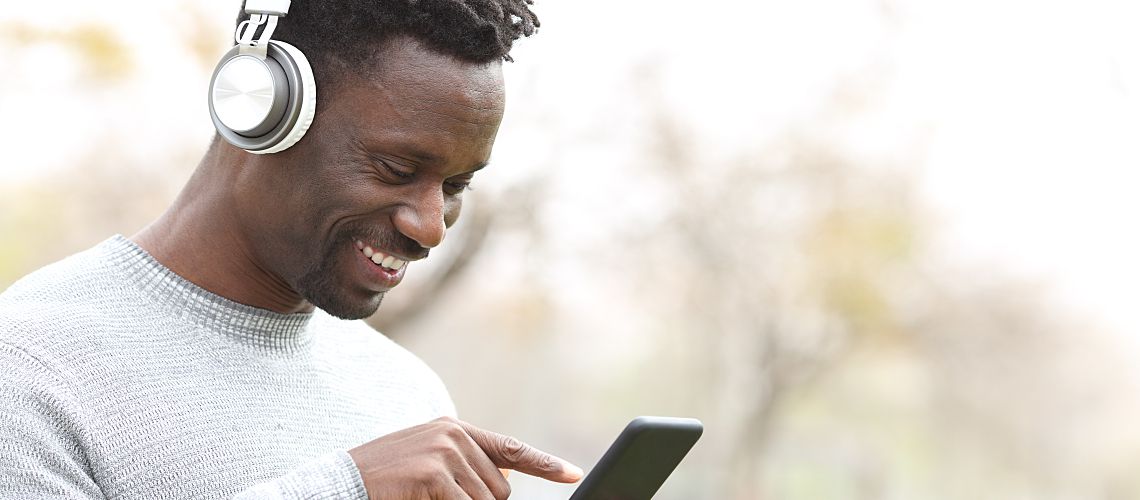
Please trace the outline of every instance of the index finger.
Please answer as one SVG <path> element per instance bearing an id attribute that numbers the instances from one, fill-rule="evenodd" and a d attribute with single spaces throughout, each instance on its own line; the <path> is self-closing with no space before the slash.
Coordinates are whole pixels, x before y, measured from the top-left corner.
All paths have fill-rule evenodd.
<path id="1" fill-rule="evenodd" d="M 583 477 L 583 470 L 565 460 L 537 449 L 512 437 L 481 429 L 463 421 L 458 422 L 497 467 L 514 470 L 530 475 L 561 483 L 575 483 Z"/>

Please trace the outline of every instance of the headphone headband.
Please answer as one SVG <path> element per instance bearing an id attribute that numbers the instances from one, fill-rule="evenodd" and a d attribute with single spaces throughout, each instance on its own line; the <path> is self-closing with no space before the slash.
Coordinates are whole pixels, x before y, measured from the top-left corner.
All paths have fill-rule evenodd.
<path id="1" fill-rule="evenodd" d="M 282 17 L 286 16 L 289 10 L 291 0 L 246 0 L 244 11 L 248 14 L 261 14 L 272 15 Z"/>

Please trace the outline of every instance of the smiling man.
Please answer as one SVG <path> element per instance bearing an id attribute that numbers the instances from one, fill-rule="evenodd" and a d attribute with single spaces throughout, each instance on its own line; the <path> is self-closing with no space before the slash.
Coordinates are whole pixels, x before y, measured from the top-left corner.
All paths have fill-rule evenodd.
<path id="1" fill-rule="evenodd" d="M 498 468 L 514 469 L 555 481 L 574 482 L 582 475 L 578 468 L 519 441 L 457 420 L 452 402 L 439 378 L 421 361 L 360 321 L 376 311 L 385 295 L 437 245 L 459 216 L 464 189 L 488 161 L 505 106 L 501 67 L 515 39 L 532 33 L 538 21 L 524 0 L 250 1 L 239 21 L 238 44 L 215 71 L 211 106 L 219 133 L 171 209 L 131 239 L 120 236 L 26 276 L 0 297 L 0 498 L 242 498 L 503 499 L 511 489 Z M 270 93 L 249 87 L 249 71 L 263 71 Z"/>

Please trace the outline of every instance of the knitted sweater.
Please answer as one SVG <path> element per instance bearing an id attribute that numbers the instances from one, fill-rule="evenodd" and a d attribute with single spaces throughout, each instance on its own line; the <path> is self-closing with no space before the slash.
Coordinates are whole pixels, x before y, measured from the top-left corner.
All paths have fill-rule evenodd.
<path id="1" fill-rule="evenodd" d="M 126 238 L 117 235 L 95 247 L 34 272 L 0 294 L 0 498 L 134 499 L 201 498 L 366 498 L 360 474 L 346 450 L 375 438 L 456 411 L 440 379 L 420 360 L 362 322 L 341 320 L 320 312 L 286 315 L 242 305 L 211 293 L 178 276 Z"/>

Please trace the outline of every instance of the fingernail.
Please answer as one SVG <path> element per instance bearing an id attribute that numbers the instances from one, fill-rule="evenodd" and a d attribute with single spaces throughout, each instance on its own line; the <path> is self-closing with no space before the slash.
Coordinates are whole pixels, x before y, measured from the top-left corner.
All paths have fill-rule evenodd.
<path id="1" fill-rule="evenodd" d="M 563 467 L 565 472 L 572 477 L 577 478 L 582 478 L 585 472 L 579 467 L 568 462 L 563 462 Z"/>

